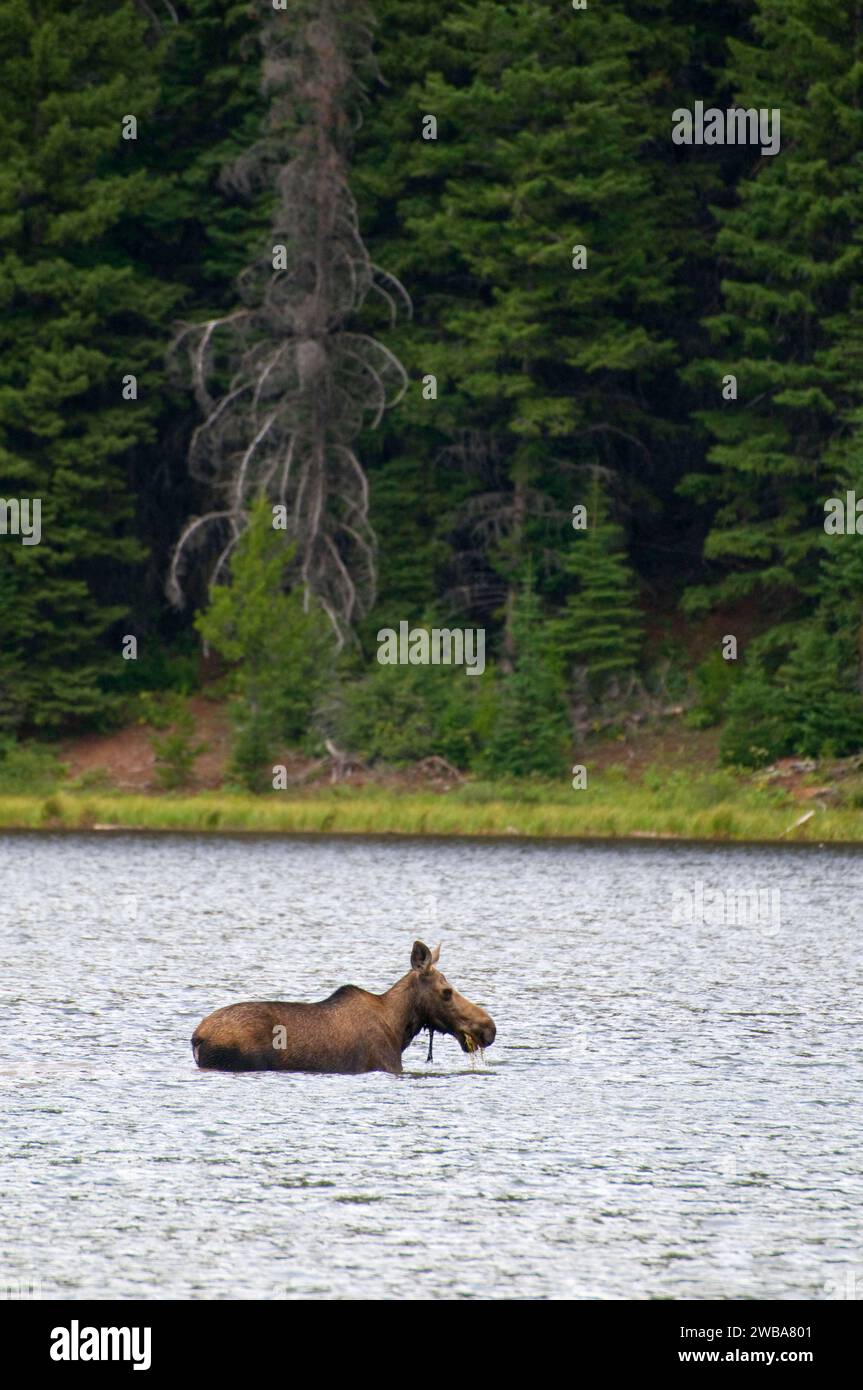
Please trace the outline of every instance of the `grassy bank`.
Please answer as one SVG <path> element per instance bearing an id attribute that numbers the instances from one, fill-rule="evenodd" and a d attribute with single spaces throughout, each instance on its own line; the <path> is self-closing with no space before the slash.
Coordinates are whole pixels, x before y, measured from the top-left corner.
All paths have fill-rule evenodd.
<path id="1" fill-rule="evenodd" d="M 375 787 L 337 786 L 259 796 L 204 792 L 193 795 L 149 795 L 63 791 L 46 796 L 8 795 L 0 797 L 0 827 L 36 829 L 128 828 L 171 831 L 311 832 L 431 835 L 586 837 L 662 836 L 727 841 L 740 840 L 863 841 L 863 810 L 852 803 L 826 807 L 816 802 L 802 803 L 784 791 L 727 773 L 654 773 L 634 782 L 611 768 L 593 779 L 588 789 L 577 791 L 550 784 L 468 783 L 446 792 L 391 791 Z"/>

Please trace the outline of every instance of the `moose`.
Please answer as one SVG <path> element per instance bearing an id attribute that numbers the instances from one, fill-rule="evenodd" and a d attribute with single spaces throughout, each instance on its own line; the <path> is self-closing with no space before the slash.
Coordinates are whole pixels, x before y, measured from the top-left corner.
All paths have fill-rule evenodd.
<path id="1" fill-rule="evenodd" d="M 464 1052 L 472 1053 L 492 1045 L 497 1030 L 489 1014 L 453 989 L 437 967 L 441 946 L 433 951 L 419 940 L 412 947 L 410 971 L 381 996 L 349 984 L 340 987 L 326 999 L 317 1003 L 251 1002 L 228 1005 L 210 1014 L 197 1026 L 191 1040 L 194 1058 L 199 1068 L 232 1071 L 280 1070 L 302 1072 L 355 1074 L 375 1071 L 402 1074 L 402 1053 L 422 1029 L 429 1029 L 429 1061 L 434 1032 L 455 1036 Z"/>

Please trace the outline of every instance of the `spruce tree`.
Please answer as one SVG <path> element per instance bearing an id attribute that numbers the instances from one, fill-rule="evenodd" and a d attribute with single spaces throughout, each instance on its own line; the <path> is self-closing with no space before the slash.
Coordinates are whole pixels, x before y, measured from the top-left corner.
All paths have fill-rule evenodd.
<path id="1" fill-rule="evenodd" d="M 863 696 L 863 516 L 856 511 L 856 505 L 863 500 L 863 407 L 850 411 L 846 421 L 847 429 L 839 437 L 830 453 L 830 469 L 835 481 L 834 500 L 838 500 L 846 512 L 849 496 L 852 502 L 852 529 L 848 528 L 846 514 L 842 531 L 836 534 L 827 524 L 827 507 L 823 505 L 818 527 L 822 555 L 816 594 L 818 619 L 843 645 L 847 663 L 845 674 L 846 684 Z M 854 315 L 853 331 L 843 342 L 849 368 L 863 374 L 863 314 Z"/>
<path id="2" fill-rule="evenodd" d="M 755 0 L 750 40 L 730 42 L 727 77 L 740 106 L 781 110 L 781 153 L 767 158 L 751 150 L 751 169 L 740 185 L 738 206 L 723 214 L 717 244 L 723 272 L 723 304 L 705 321 L 715 346 L 713 355 L 694 364 L 685 375 L 702 389 L 702 418 L 712 432 L 711 470 L 694 472 L 684 483 L 685 497 L 713 506 L 713 524 L 705 547 L 713 582 L 688 596 L 690 609 L 758 594 L 774 618 L 806 615 L 816 589 L 822 540 L 823 500 L 835 490 L 835 443 L 848 430 L 847 415 L 861 399 L 860 371 L 848 350 L 858 306 L 863 254 L 859 232 L 863 193 L 863 126 L 860 9 L 857 0 Z M 721 380 L 730 373 L 737 377 L 738 399 L 721 400 Z M 691 158 L 710 159 L 708 148 L 688 151 Z"/>
<path id="3" fill-rule="evenodd" d="M 164 637 L 171 644 L 206 596 L 206 584 L 191 585 L 189 607 L 180 614 L 165 603 L 165 579 L 171 551 L 187 517 L 202 510 L 208 499 L 200 483 L 188 477 L 188 443 L 201 418 L 188 390 L 171 381 L 161 361 L 181 317 L 196 318 L 228 311 L 236 298 L 235 281 L 269 223 L 267 202 L 225 187 L 222 171 L 255 141 L 265 110 L 257 62 L 258 17 L 245 0 L 185 0 L 174 23 L 161 0 L 153 0 L 151 10 L 162 22 L 158 101 L 137 154 L 154 194 L 133 225 L 124 227 L 124 245 L 141 271 L 171 288 L 171 310 L 154 332 L 159 352 L 159 374 L 148 376 L 148 396 L 158 409 L 156 441 L 132 454 L 131 481 L 136 497 L 136 531 L 150 556 L 133 594 L 137 630 L 145 632 L 147 647 Z"/>
<path id="4" fill-rule="evenodd" d="M 159 181 L 142 169 L 138 157 L 157 98 L 159 46 L 146 42 L 147 25 L 130 0 L 86 0 L 72 8 L 58 0 L 29 7 L 20 0 L 0 0 L 0 473 L 4 498 L 40 498 L 43 532 L 39 545 L 24 546 L 13 536 L 0 536 L 0 577 L 2 649 L 0 716 L 7 726 L 56 727 L 76 716 L 94 718 L 104 710 L 100 679 L 120 663 L 118 622 L 128 610 L 127 587 L 143 553 L 134 529 L 134 500 L 129 485 L 130 460 L 136 448 L 155 445 L 153 379 L 159 376 L 164 347 L 159 326 L 167 320 L 173 293 L 139 268 L 127 242 L 130 228 L 159 194 Z M 129 373 L 138 377 L 139 399 L 123 399 L 123 378 Z M 122 122 L 130 114 L 138 120 L 138 140 L 121 139 Z M 110 630 L 117 636 L 114 655 L 105 641 Z"/>
<path id="5" fill-rule="evenodd" d="M 312 601 L 304 602 L 293 550 L 282 532 L 273 528 L 271 508 L 262 496 L 252 505 L 248 527 L 234 551 L 229 582 L 213 586 L 208 607 L 195 620 L 202 637 L 230 664 L 231 713 L 234 730 L 232 773 L 251 790 L 265 790 L 269 779 L 265 764 L 288 746 L 309 740 L 314 712 L 332 677 L 334 646 L 331 629 L 321 609 Z"/>
<path id="6" fill-rule="evenodd" d="M 584 668 L 593 693 L 598 695 L 611 677 L 632 670 L 637 663 L 642 643 L 642 622 L 634 576 L 625 552 L 622 528 L 610 518 L 607 499 L 598 478 L 594 474 L 586 500 L 585 529 L 574 529 L 563 562 L 564 573 L 576 587 L 567 595 L 561 615 L 553 624 L 552 630 L 558 651 L 569 669 Z"/>
<path id="7" fill-rule="evenodd" d="M 486 752 L 485 767 L 492 776 L 517 776 L 540 775 L 557 778 L 565 774 L 570 741 L 565 688 L 560 665 L 536 591 L 532 571 L 528 568 L 515 604 L 513 619 L 515 646 L 514 670 L 503 676 L 496 719 Z"/>
<path id="8" fill-rule="evenodd" d="M 598 456 L 605 467 L 624 476 L 635 514 L 650 513 L 651 543 L 655 540 L 656 488 L 670 495 L 688 449 L 680 447 L 680 401 L 674 387 L 677 339 L 694 321 L 691 281 L 705 276 L 707 238 L 690 235 L 713 174 L 676 165 L 670 137 L 670 93 L 688 94 L 697 36 L 677 5 L 661 0 L 646 5 L 612 3 L 575 13 L 552 0 L 503 6 L 493 1 L 380 0 L 377 53 L 388 86 L 376 95 L 359 138 L 356 183 L 372 249 L 402 278 L 415 304 L 415 322 L 391 341 L 412 374 L 411 390 L 387 429 L 403 431 L 427 452 L 435 446 L 451 474 L 453 506 L 438 511 L 438 534 L 451 548 L 451 563 L 438 572 L 454 598 L 470 613 L 509 615 L 526 557 L 533 557 L 538 581 L 547 591 L 550 568 L 543 560 L 571 503 L 574 464 Z M 421 380 L 430 373 L 437 377 L 437 400 L 423 398 Z M 573 269 L 573 246 L 586 247 L 587 269 Z M 424 123 L 434 115 L 437 139 L 423 139 Z"/>

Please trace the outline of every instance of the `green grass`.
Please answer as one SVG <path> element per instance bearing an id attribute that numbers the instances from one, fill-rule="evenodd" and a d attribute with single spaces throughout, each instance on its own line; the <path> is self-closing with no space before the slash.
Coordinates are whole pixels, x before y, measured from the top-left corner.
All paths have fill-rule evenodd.
<path id="1" fill-rule="evenodd" d="M 577 791 L 551 783 L 470 783 L 446 793 L 416 793 L 344 786 L 261 796 L 219 793 L 139 795 L 65 789 L 49 795 L 0 795 L 0 828 L 80 829 L 101 826 L 168 831 L 220 831 L 489 836 L 514 834 L 542 837 L 591 837 L 664 836 L 712 840 L 863 841 L 863 807 L 849 806 L 819 810 L 802 826 L 791 828 L 809 808 L 774 790 L 757 786 L 748 778 L 728 773 L 663 772 L 652 768 L 641 782 L 633 782 L 614 769 L 593 778 L 588 789 Z"/>

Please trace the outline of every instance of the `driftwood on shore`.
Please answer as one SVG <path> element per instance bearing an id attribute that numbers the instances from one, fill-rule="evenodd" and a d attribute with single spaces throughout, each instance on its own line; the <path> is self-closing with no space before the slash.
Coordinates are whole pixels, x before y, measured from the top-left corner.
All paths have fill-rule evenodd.
<path id="1" fill-rule="evenodd" d="M 332 740 L 328 737 L 325 741 L 326 755 L 316 760 L 300 772 L 287 777 L 288 785 L 299 786 L 312 782 L 324 769 L 329 769 L 329 780 L 332 785 L 348 779 L 355 773 L 368 771 L 370 766 L 366 760 L 357 755 L 338 748 Z M 415 765 L 417 771 L 437 779 L 463 783 L 466 779 L 465 775 L 445 758 L 434 753 L 422 759 Z"/>

